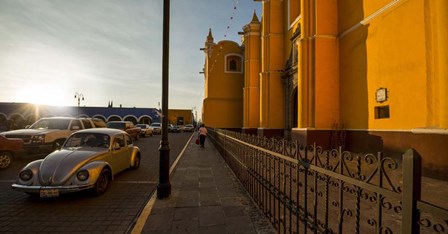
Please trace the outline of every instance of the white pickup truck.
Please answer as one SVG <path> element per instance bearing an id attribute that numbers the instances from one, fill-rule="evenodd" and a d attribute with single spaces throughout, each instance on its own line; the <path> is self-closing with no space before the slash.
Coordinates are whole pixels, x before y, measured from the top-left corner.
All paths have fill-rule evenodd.
<path id="1" fill-rule="evenodd" d="M 63 144 L 70 134 L 78 130 L 99 127 L 105 127 L 105 122 L 99 119 L 87 118 L 61 117 L 47 117 L 40 119 L 30 126 L 25 129 L 13 130 L 0 133 L 7 138 L 21 138 L 23 141 L 23 147 L 29 154 L 40 153 L 48 153 L 54 151 L 58 146 Z"/>

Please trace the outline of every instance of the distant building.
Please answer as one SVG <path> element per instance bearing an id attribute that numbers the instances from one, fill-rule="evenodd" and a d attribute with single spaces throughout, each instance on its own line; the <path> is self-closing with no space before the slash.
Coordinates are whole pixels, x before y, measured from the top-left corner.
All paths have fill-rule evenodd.
<path id="1" fill-rule="evenodd" d="M 168 120 L 169 124 L 178 125 L 194 124 L 194 118 L 192 110 L 184 109 L 169 109 L 168 112 Z"/>

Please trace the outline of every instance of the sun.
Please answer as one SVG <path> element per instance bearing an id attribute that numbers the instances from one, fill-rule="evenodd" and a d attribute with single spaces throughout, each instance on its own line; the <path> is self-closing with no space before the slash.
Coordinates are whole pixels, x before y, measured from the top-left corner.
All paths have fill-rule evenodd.
<path id="1" fill-rule="evenodd" d="M 62 88 L 51 85 L 34 85 L 32 86 L 26 86 L 21 88 L 17 93 L 15 100 L 22 102 L 42 105 L 61 106 L 68 105 L 65 101 L 67 98 L 67 96 L 73 96 L 66 93 Z"/>

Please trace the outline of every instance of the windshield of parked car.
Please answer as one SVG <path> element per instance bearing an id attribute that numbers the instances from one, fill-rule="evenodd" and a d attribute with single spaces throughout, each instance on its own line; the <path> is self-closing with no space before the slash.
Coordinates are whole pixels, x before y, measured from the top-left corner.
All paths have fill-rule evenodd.
<path id="1" fill-rule="evenodd" d="M 31 124 L 30 129 L 57 129 L 64 130 L 68 129 L 68 128 L 70 121 L 69 119 L 40 119 L 32 125 Z"/>
<path id="2" fill-rule="evenodd" d="M 155 127 L 159 127 L 162 125 L 159 123 L 154 123 L 152 124 L 151 125 L 151 126 Z"/>
<path id="3" fill-rule="evenodd" d="M 124 130 L 125 128 L 125 123 L 119 122 L 108 122 L 107 125 L 108 128 L 111 128 Z"/>
<path id="4" fill-rule="evenodd" d="M 69 137 L 65 143 L 64 147 L 79 147 L 83 146 L 88 147 L 92 147 L 109 148 L 110 141 L 110 137 L 108 135 L 99 133 L 76 133 Z"/>

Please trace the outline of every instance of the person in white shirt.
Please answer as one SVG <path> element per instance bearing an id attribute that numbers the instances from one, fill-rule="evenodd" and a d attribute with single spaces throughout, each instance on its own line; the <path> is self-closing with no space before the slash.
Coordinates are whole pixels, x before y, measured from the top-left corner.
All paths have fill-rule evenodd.
<path id="1" fill-rule="evenodd" d="M 205 139 L 206 139 L 208 133 L 206 128 L 204 124 L 202 124 L 200 128 L 199 127 L 198 132 L 200 143 L 201 148 L 204 148 Z"/>

